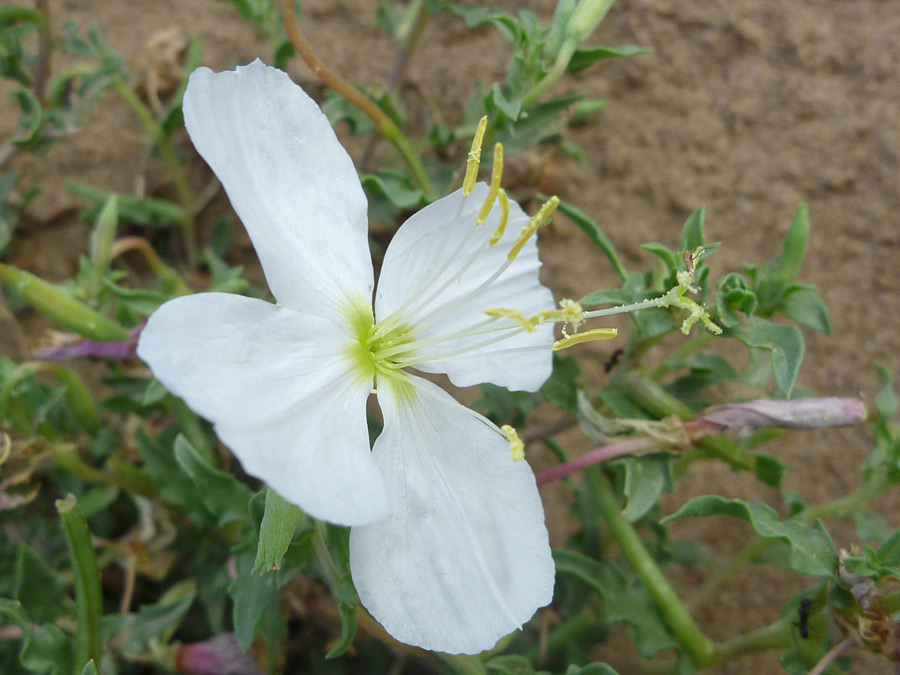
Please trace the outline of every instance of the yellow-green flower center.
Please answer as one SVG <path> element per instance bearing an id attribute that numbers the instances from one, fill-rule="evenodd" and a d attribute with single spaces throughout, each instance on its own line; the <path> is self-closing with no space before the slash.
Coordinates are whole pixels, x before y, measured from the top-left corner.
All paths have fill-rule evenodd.
<path id="1" fill-rule="evenodd" d="M 414 330 L 410 324 L 395 319 L 376 323 L 371 308 L 367 302 L 361 298 L 355 302 L 347 304 L 344 314 L 349 324 L 354 338 L 348 347 L 348 353 L 356 373 L 366 381 L 375 381 L 378 386 L 390 384 L 393 391 L 412 389 L 407 376 L 403 369 L 408 362 L 414 358 L 416 349 Z"/>

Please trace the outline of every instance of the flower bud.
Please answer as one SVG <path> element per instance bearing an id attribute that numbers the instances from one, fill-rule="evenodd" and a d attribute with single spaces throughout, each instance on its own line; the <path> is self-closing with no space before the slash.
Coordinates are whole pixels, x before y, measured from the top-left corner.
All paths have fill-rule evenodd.
<path id="1" fill-rule="evenodd" d="M 773 400 L 761 399 L 742 403 L 713 406 L 703 411 L 698 418 L 702 421 L 728 429 L 754 429 L 770 427 L 780 428 L 809 429 L 853 425 L 864 421 L 867 415 L 864 405 L 859 399 L 845 397 L 822 397 L 790 400 Z"/>
<path id="2" fill-rule="evenodd" d="M 257 663 L 252 652 L 243 653 L 234 634 L 225 633 L 201 642 L 191 643 L 181 647 L 175 657 L 176 671 L 185 675 L 264 675 L 264 672 Z"/>

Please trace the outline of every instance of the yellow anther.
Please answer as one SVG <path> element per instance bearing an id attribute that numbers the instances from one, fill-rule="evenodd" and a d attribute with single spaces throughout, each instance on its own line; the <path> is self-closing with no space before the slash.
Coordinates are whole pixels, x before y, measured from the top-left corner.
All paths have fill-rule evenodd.
<path id="1" fill-rule="evenodd" d="M 488 194 L 483 203 L 480 211 L 476 219 L 476 225 L 483 225 L 497 198 L 500 188 L 503 166 L 503 149 L 501 143 L 496 143 L 494 149 L 494 154 L 491 178 Z"/>
<path id="2" fill-rule="evenodd" d="M 617 329 L 609 328 L 600 328 L 574 334 L 563 338 L 557 341 L 552 345 L 552 350 L 557 351 L 562 350 L 577 344 L 592 341 L 613 339 L 617 334 Z"/>
<path id="3" fill-rule="evenodd" d="M 517 323 L 528 332 L 534 332 L 536 328 L 532 322 L 522 314 L 520 310 L 494 307 L 489 307 L 484 311 L 489 316 L 499 318 L 509 318 Z"/>
<path id="4" fill-rule="evenodd" d="M 508 259 L 512 260 L 516 257 L 530 237 L 546 222 L 559 205 L 560 201 L 558 197 L 554 196 L 549 199 L 539 210 L 522 230 L 520 234 L 514 243 L 508 255 Z"/>
<path id="5" fill-rule="evenodd" d="M 519 437 L 515 428 L 509 425 L 503 425 L 501 429 L 504 433 L 509 443 L 511 455 L 514 461 L 520 461 L 524 459 L 524 442 Z"/>
<path id="6" fill-rule="evenodd" d="M 507 194 L 503 188 L 499 188 L 498 195 L 501 211 L 499 224 L 497 226 L 489 239 L 489 246 L 492 247 L 501 239 L 505 231 L 509 213 L 509 202 Z"/>
<path id="7" fill-rule="evenodd" d="M 481 160 L 481 150 L 488 118 L 485 116 L 479 121 L 468 156 L 465 175 L 462 190 L 465 197 L 469 196 L 473 190 L 476 182 Z"/>

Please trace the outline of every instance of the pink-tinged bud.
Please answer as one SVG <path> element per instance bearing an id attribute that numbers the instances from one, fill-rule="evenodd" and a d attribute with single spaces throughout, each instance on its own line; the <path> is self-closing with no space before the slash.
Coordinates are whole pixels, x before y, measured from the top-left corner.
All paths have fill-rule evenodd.
<path id="1" fill-rule="evenodd" d="M 102 342 L 84 338 L 79 338 L 66 334 L 56 334 L 62 336 L 55 343 L 40 348 L 34 352 L 33 358 L 46 361 L 65 361 L 70 359 L 87 358 L 98 358 L 122 361 L 133 360 L 137 358 L 136 351 L 138 338 L 146 322 L 129 331 L 130 339 L 126 341 L 114 341 Z M 67 340 L 66 337 L 75 337 L 75 340 Z"/>
<path id="2" fill-rule="evenodd" d="M 770 400 L 762 399 L 742 403 L 713 406 L 705 410 L 698 416 L 697 420 L 729 429 L 754 429 L 770 427 L 781 428 L 808 429 L 853 425 L 865 421 L 867 414 L 863 403 L 856 398 L 833 397 L 823 397 L 788 400 Z"/>
<path id="3" fill-rule="evenodd" d="M 175 661 L 177 672 L 186 675 L 264 675 L 264 671 L 256 661 L 252 650 L 247 653 L 242 652 L 235 636 L 228 632 L 205 641 L 188 644 L 181 647 L 176 654 Z"/>

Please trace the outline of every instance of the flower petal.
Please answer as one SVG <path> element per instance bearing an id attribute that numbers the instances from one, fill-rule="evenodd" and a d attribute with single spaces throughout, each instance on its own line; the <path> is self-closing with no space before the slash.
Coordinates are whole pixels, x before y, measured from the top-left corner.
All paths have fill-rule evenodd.
<path id="1" fill-rule="evenodd" d="M 532 471 L 526 462 L 513 462 L 507 441 L 481 417 L 460 405 L 437 386 L 413 376 L 412 386 L 399 393 L 389 388 L 378 395 L 385 419 L 384 430 L 375 443 L 373 454 L 385 478 L 391 504 L 389 517 L 376 523 L 351 529 L 350 541 L 351 573 L 362 603 L 392 636 L 406 643 L 449 653 L 476 653 L 493 646 L 498 639 L 516 629 L 552 599 L 554 572 L 542 507 Z"/>
<path id="2" fill-rule="evenodd" d="M 423 348 L 420 353 L 425 360 L 414 367 L 426 372 L 446 373 L 457 387 L 489 382 L 512 389 L 536 391 L 550 375 L 552 368 L 553 325 L 546 323 L 530 334 L 508 319 L 495 319 L 491 326 L 511 325 L 509 331 L 457 337 L 451 336 L 491 321 L 485 312 L 490 307 L 514 308 L 529 316 L 554 307 L 552 293 L 538 281 L 540 264 L 535 237 L 531 238 L 505 271 L 495 280 L 482 287 L 506 262 L 510 248 L 529 218 L 515 202 L 511 202 L 506 233 L 494 247 L 487 247 L 487 240 L 499 222 L 500 208 L 495 206 L 484 225 L 475 226 L 475 219 L 488 190 L 484 183 L 479 183 L 467 199 L 457 191 L 421 210 L 406 221 L 393 238 L 386 253 L 376 294 L 375 307 L 376 317 L 379 322 L 395 312 L 401 312 L 405 322 L 417 328 L 416 338 L 421 341 L 449 338 Z M 501 334 L 509 335 L 508 339 L 485 344 Z"/>
<path id="3" fill-rule="evenodd" d="M 334 307 L 359 294 L 368 301 L 373 289 L 373 274 L 367 236 L 367 203 L 354 166 L 318 106 L 285 73 L 256 61 L 235 71 L 216 73 L 201 67 L 191 75 L 184 99 L 184 118 L 193 143 L 221 181 L 234 208 L 247 229 L 262 264 L 272 293 L 285 307 L 326 317 L 335 315 Z"/>
<path id="4" fill-rule="evenodd" d="M 248 473 L 262 479 L 283 496 L 317 518 L 344 525 L 369 523 L 386 515 L 388 502 L 384 484 L 369 448 L 365 405 L 372 383 L 354 373 L 344 351 L 349 340 L 326 321 L 259 300 L 229 294 L 207 293 L 178 298 L 163 305 L 149 320 L 140 337 L 138 355 L 149 364 L 156 377 L 198 413 L 212 422 L 220 438 L 237 456 Z"/>

